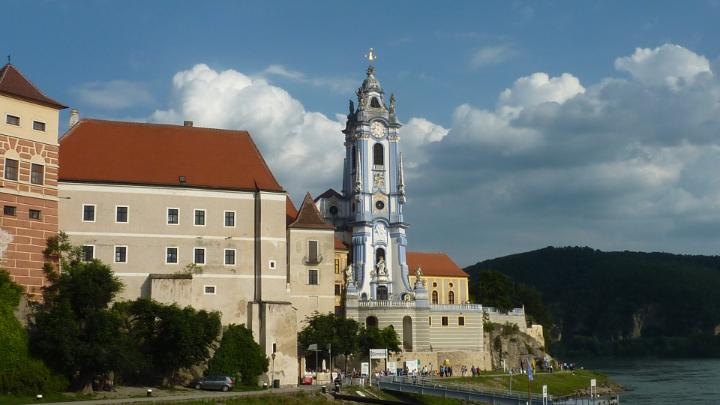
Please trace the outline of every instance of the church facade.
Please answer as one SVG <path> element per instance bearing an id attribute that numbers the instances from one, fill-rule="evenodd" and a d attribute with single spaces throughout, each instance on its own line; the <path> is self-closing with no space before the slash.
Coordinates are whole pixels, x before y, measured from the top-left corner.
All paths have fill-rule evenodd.
<path id="1" fill-rule="evenodd" d="M 370 65 L 365 79 L 357 91 L 357 105 L 351 99 L 345 130 L 344 166 L 341 192 L 330 189 L 319 196 L 316 202 L 326 221 L 335 225 L 336 236 L 349 246 L 349 264 L 345 270 L 345 314 L 368 327 L 394 327 L 401 341 L 403 352 L 397 359 L 420 358 L 426 363 L 437 363 L 442 359 L 457 358 L 485 368 L 488 361 L 483 340 L 483 320 L 489 315 L 482 305 L 470 303 L 467 275 L 444 253 L 408 252 L 408 225 L 403 217 L 407 200 L 400 132 L 401 126 L 395 111 L 395 98 L 392 94 L 386 102 L 384 90 L 375 75 L 375 67 Z M 508 320 L 525 328 L 524 310 L 518 309 L 510 314 Z"/>

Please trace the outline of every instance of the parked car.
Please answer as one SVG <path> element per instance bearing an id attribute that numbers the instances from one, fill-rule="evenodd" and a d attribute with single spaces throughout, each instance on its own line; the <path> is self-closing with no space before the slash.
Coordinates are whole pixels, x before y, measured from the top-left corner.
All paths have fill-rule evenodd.
<path id="1" fill-rule="evenodd" d="M 207 376 L 194 381 L 192 386 L 196 389 L 215 390 L 228 391 L 232 389 L 235 384 L 235 380 L 228 376 Z"/>

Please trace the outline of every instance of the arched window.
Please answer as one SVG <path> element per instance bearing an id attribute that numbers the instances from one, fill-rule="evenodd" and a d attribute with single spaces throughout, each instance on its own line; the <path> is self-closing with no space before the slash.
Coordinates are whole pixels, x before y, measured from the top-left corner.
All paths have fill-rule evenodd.
<path id="1" fill-rule="evenodd" d="M 382 144 L 378 143 L 376 143 L 373 148 L 373 164 L 376 166 L 384 166 L 384 149 Z"/>
<path id="2" fill-rule="evenodd" d="M 438 304 L 438 293 L 437 291 L 433 291 L 432 294 L 432 304 Z"/>
<path id="3" fill-rule="evenodd" d="M 371 100 L 371 107 L 376 108 L 381 108 L 381 107 L 380 103 L 376 97 L 373 97 Z"/>
<path id="4" fill-rule="evenodd" d="M 450 304 L 454 304 L 455 302 L 455 295 L 453 291 L 450 291 L 448 294 L 448 303 Z"/>
<path id="5" fill-rule="evenodd" d="M 378 328 L 378 321 L 377 317 L 373 316 L 370 316 L 366 318 L 366 328 Z"/>
<path id="6" fill-rule="evenodd" d="M 388 300 L 388 291 L 387 287 L 383 285 L 384 286 L 378 286 L 376 292 L 376 297 L 378 301 L 384 301 Z"/>

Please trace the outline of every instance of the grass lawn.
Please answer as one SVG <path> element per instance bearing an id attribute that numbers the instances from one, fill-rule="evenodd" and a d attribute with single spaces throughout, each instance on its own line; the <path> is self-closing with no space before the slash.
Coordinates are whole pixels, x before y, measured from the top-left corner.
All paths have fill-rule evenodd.
<path id="1" fill-rule="evenodd" d="M 269 404 L 292 405 L 303 405 L 326 404 L 332 402 L 320 393 L 314 392 L 309 393 L 303 392 L 298 393 L 281 394 L 273 395 L 275 394 L 253 396 L 229 399 L 212 399 L 188 402 L 188 401 L 174 403 L 170 402 L 162 403 L 169 405 L 177 404 L 178 405 L 214 405 L 218 404 L 229 405 L 260 405 Z"/>
<path id="2" fill-rule="evenodd" d="M 63 402 L 70 401 L 78 401 L 95 399 L 90 395 L 86 395 L 71 393 L 55 393 L 53 394 L 44 394 L 42 400 L 36 400 L 35 395 L 21 396 L 14 396 L 0 395 L 0 404 L 5 405 L 13 405 L 33 403 Z"/>
<path id="3" fill-rule="evenodd" d="M 617 391 L 621 389 L 618 385 L 614 383 L 604 374 L 587 370 L 576 370 L 573 372 L 568 371 L 549 373 L 536 373 L 532 382 L 530 382 L 530 389 L 532 393 L 541 394 L 543 385 L 547 385 L 549 394 L 555 396 L 560 396 L 569 395 L 585 389 L 589 389 L 591 379 L 596 379 L 599 390 L 610 390 Z M 512 378 L 512 391 L 527 392 L 528 386 L 528 380 L 527 375 L 514 375 L 511 377 L 507 375 L 500 376 L 496 374 L 490 375 L 483 375 L 476 377 L 467 377 L 440 379 L 439 382 L 445 381 L 455 383 L 466 383 L 494 389 L 508 389 L 510 384 L 510 378 Z"/>

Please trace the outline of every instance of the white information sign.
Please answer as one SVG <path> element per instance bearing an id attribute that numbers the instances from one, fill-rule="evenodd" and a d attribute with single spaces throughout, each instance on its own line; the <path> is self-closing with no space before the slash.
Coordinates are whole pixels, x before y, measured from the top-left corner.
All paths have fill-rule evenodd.
<path id="1" fill-rule="evenodd" d="M 387 358 L 387 349 L 370 349 L 369 356 L 370 354 L 370 359 L 383 359 Z"/>
<path id="2" fill-rule="evenodd" d="M 543 398 L 547 398 L 548 392 L 547 385 L 543 385 L 543 387 L 541 388 L 543 388 L 542 392 L 543 394 Z"/>
<path id="3" fill-rule="evenodd" d="M 596 379 L 591 379 L 591 387 L 596 387 Z"/>
<path id="4" fill-rule="evenodd" d="M 361 375 L 364 376 L 368 376 L 369 374 L 369 363 L 367 362 L 362 362 L 361 365 Z"/>
<path id="5" fill-rule="evenodd" d="M 409 375 L 410 374 L 416 374 L 418 370 L 418 360 L 406 360 L 405 363 L 406 368 L 407 367 Z"/>
<path id="6" fill-rule="evenodd" d="M 395 374 L 397 373 L 397 363 L 395 362 L 387 362 L 387 369 L 389 373 L 394 375 Z"/>

